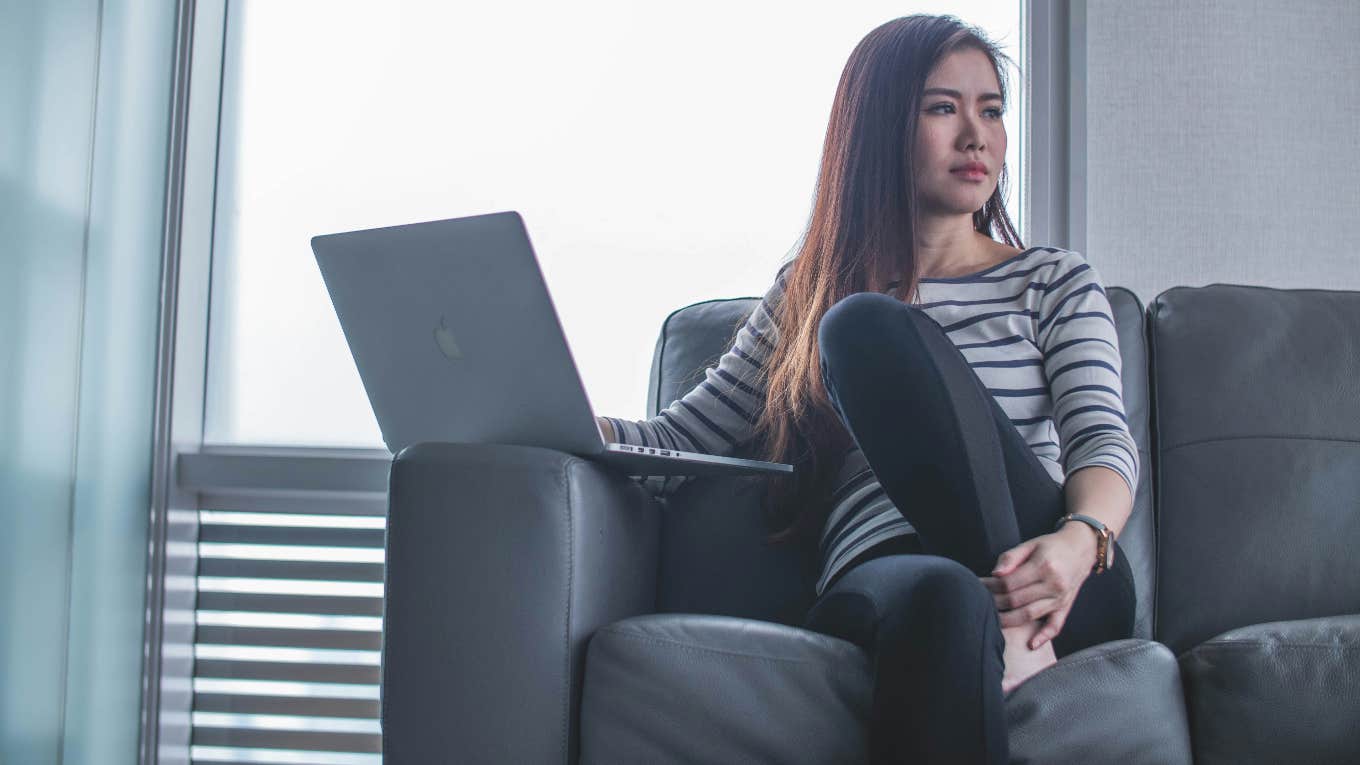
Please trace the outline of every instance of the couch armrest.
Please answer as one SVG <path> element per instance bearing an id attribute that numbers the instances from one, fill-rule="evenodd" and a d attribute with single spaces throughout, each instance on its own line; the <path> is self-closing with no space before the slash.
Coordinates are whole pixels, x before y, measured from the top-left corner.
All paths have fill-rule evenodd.
<path id="1" fill-rule="evenodd" d="M 382 703 L 383 744 L 386 762 L 575 762 L 578 748 L 578 724 L 586 642 L 598 626 L 655 610 L 660 506 L 639 484 L 602 465 L 553 450 L 521 446 L 426 443 L 405 448 L 393 461 L 389 483 Z"/>

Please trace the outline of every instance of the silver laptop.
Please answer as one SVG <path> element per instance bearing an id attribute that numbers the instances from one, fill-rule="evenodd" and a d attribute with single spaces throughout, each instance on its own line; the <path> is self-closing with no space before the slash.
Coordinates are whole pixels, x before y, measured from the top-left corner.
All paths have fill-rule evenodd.
<path id="1" fill-rule="evenodd" d="M 502 443 L 550 448 L 616 465 L 632 476 L 792 473 L 792 465 L 604 442 L 520 215 L 508 211 L 439 221 L 316 236 L 310 242 L 388 450 L 393 453 L 418 442 Z"/>

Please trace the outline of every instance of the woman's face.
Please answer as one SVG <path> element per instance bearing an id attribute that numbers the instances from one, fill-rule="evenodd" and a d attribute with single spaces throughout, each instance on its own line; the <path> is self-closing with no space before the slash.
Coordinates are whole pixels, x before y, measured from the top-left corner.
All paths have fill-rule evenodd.
<path id="1" fill-rule="evenodd" d="M 1002 119 L 1003 105 L 999 84 L 990 60 L 983 52 L 973 49 L 963 49 L 947 55 L 927 77 L 919 113 L 914 158 L 918 199 L 923 212 L 941 215 L 970 215 L 981 208 L 994 192 L 1006 153 L 1007 138 Z M 970 173 L 964 168 L 975 161 L 983 166 L 983 173 Z"/>

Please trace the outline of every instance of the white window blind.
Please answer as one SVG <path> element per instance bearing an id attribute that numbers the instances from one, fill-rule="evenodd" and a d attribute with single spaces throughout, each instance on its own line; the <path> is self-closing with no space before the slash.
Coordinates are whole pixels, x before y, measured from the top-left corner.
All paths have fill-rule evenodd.
<path id="1" fill-rule="evenodd" d="M 200 490 L 197 592 L 191 756 L 195 763 L 294 763 L 312 765 L 380 763 L 379 695 L 387 459 L 385 455 L 302 456 L 279 452 L 242 452 L 211 452 L 180 457 L 180 483 Z"/>

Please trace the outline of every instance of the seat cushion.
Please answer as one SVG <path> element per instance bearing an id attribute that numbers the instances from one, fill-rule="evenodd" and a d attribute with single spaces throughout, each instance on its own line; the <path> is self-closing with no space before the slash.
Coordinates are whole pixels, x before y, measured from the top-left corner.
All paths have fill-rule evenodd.
<path id="1" fill-rule="evenodd" d="M 870 670 L 865 653 L 851 643 L 798 628 L 734 617 L 667 614 L 633 617 L 598 629 L 588 646 L 581 718 L 581 763 L 683 763 L 706 762 L 853 763 L 866 761 L 868 705 L 871 697 Z"/>
<path id="2" fill-rule="evenodd" d="M 1260 624 L 1231 630 L 1189 650 L 1180 657 L 1196 763 L 1360 763 L 1360 615 Z"/>
<path id="3" fill-rule="evenodd" d="M 867 654 L 852 643 L 799 628 L 734 617 L 660 614 L 628 618 L 597 630 L 588 647 L 581 713 L 581 759 L 583 763 L 645 762 L 650 763 L 709 762 L 866 763 L 872 673 Z M 1176 658 L 1161 644 L 1133 638 L 1077 651 L 1025 683 L 1006 697 L 1013 762 L 1190 763 L 1190 749 Z"/>
<path id="4" fill-rule="evenodd" d="M 1190 765 L 1192 758 L 1183 695 L 1176 659 L 1165 645 L 1141 639 L 1128 639 L 1096 645 L 1068 655 L 1054 665 L 1030 678 L 1006 697 L 1012 764 L 1073 762 L 1170 765 L 1174 763 Z"/>

